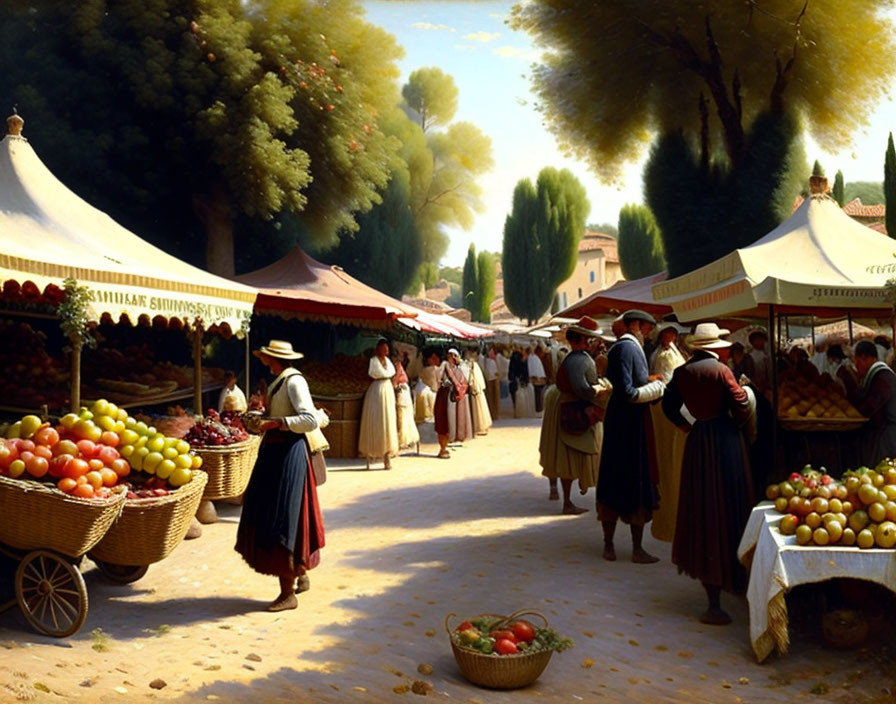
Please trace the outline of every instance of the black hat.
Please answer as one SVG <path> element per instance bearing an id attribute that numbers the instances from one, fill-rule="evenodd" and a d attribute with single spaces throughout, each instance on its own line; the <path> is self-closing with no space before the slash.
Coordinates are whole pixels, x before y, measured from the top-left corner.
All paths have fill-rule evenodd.
<path id="1" fill-rule="evenodd" d="M 625 312 L 622 317 L 623 318 L 623 322 L 627 324 L 634 321 L 646 322 L 655 325 L 657 324 L 655 318 L 645 311 L 637 309 L 632 309 Z"/>

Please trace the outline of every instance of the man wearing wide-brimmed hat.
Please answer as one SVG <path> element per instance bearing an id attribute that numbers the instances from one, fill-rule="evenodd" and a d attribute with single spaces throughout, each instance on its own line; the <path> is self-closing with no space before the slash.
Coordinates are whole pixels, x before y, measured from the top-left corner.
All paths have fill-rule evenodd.
<path id="1" fill-rule="evenodd" d="M 720 360 L 732 343 L 721 338 L 729 332 L 713 323 L 700 323 L 686 341 L 694 355 L 688 362 L 676 370 L 663 398 L 663 411 L 672 422 L 689 431 L 683 456 L 678 508 L 672 559 L 680 571 L 702 581 L 708 600 L 708 608 L 699 620 L 709 624 L 725 624 L 731 620 L 720 604 L 720 590 L 741 593 L 746 585 L 746 572 L 737 557 L 737 548 L 753 504 L 747 449 L 741 428 L 749 419 L 751 411 L 749 395 L 739 384 L 729 367 Z M 692 428 L 681 412 L 683 404 L 695 421 Z"/>
<path id="2" fill-rule="evenodd" d="M 614 538 L 617 521 L 621 519 L 630 525 L 633 545 L 632 562 L 645 564 L 656 562 L 657 558 L 646 552 L 642 546 L 643 529 L 658 506 L 657 477 L 652 436 L 648 431 L 649 415 L 645 404 L 661 397 L 666 384 L 660 379 L 651 379 L 643 347 L 644 331 L 652 329 L 656 323 L 654 318 L 642 310 L 632 309 L 623 314 L 624 332 L 610 350 L 608 356 L 607 376 L 614 389 L 607 408 L 604 426 L 604 439 L 597 490 L 598 517 L 602 525 L 604 536 L 604 558 L 613 562 L 616 558 Z"/>
<path id="3" fill-rule="evenodd" d="M 266 396 L 267 417 L 257 429 L 265 434 L 256 465 L 245 493 L 235 547 L 250 566 L 259 573 L 277 576 L 280 582 L 280 595 L 267 607 L 271 612 L 297 608 L 295 593 L 307 590 L 310 585 L 305 571 L 319 564 L 319 551 L 324 545 L 324 530 L 306 434 L 328 424 L 326 413 L 314 407 L 307 381 L 292 364 L 303 357 L 288 341 L 273 340 L 253 353 L 275 376 Z"/>
<path id="4" fill-rule="evenodd" d="M 577 515 L 588 510 L 571 503 L 570 492 L 573 481 L 578 481 L 580 491 L 584 493 L 596 484 L 602 440 L 602 430 L 600 401 L 602 394 L 608 394 L 610 389 L 598 376 L 594 360 L 587 352 L 588 343 L 600 334 L 600 329 L 594 319 L 584 317 L 564 330 L 571 350 L 564 358 L 557 371 L 556 384 L 549 387 L 544 397 L 544 414 L 539 449 L 543 474 L 551 483 L 551 499 L 559 498 L 556 492 L 556 480 L 560 480 L 563 492 L 562 514 Z"/>

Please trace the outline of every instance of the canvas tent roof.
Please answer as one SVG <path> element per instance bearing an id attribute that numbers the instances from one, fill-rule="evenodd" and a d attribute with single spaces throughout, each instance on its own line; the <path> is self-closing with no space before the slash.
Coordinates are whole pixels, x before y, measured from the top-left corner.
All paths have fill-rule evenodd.
<path id="1" fill-rule="evenodd" d="M 846 216 L 833 198 L 823 194 L 813 194 L 783 223 L 750 246 L 739 249 L 690 273 L 652 285 L 655 303 L 670 305 L 682 322 L 731 316 L 765 316 L 771 303 L 783 314 L 810 313 L 826 317 L 841 315 L 848 310 L 861 317 L 879 317 L 893 309 L 885 287 L 887 280 L 896 276 L 896 242 Z"/>
<path id="2" fill-rule="evenodd" d="M 255 309 L 262 313 L 288 314 L 301 318 L 320 319 L 333 323 L 356 322 L 363 320 L 382 327 L 399 317 L 416 317 L 417 310 L 357 280 L 339 267 L 325 264 L 314 259 L 297 246 L 279 260 L 261 269 L 236 277 L 238 281 L 259 291 Z"/>
<path id="3" fill-rule="evenodd" d="M 657 303 L 653 300 L 652 288 L 654 284 L 664 281 L 667 276 L 666 272 L 661 272 L 651 276 L 629 281 L 618 281 L 610 287 L 592 294 L 561 311 L 555 317 L 573 318 L 577 319 L 585 315 L 592 316 L 610 313 L 614 311 L 623 312 L 628 309 L 637 307 L 655 315 L 663 315 L 672 311 L 669 305 Z"/>
<path id="4" fill-rule="evenodd" d="M 240 282 L 259 291 L 255 311 L 283 315 L 293 315 L 300 318 L 324 320 L 331 323 L 365 324 L 376 327 L 389 327 L 394 321 L 421 332 L 460 338 L 478 337 L 489 332 L 446 315 L 427 312 L 391 297 L 352 277 L 339 267 L 325 264 L 317 261 L 297 246 L 281 259 L 263 268 L 235 278 Z"/>
<path id="5" fill-rule="evenodd" d="M 65 277 L 72 277 L 89 290 L 91 319 L 98 320 L 106 312 L 116 319 L 126 313 L 133 323 L 142 315 L 191 320 L 199 316 L 207 326 L 226 323 L 237 333 L 251 315 L 256 293 L 251 289 L 192 266 L 168 254 L 137 236 L 79 197 L 56 178 L 42 162 L 28 141 L 19 134 L 21 123 L 18 118 L 10 118 L 10 132 L 0 143 L 0 281 L 33 282 L 41 292 L 51 285 L 61 286 Z"/>

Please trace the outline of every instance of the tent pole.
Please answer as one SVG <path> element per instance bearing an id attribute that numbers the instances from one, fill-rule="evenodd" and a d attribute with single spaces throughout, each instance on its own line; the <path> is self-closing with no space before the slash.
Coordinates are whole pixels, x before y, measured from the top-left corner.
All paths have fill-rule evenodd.
<path id="1" fill-rule="evenodd" d="M 815 328 L 815 318 L 813 315 L 811 318 L 811 340 L 812 350 L 813 356 L 816 352 Z"/>
<path id="2" fill-rule="evenodd" d="M 773 462 L 775 474 L 777 477 L 777 464 L 778 456 L 777 445 L 779 393 L 778 386 L 778 339 L 779 335 L 776 335 L 775 324 L 775 311 L 773 303 L 768 305 L 768 329 L 771 337 L 769 354 L 771 358 L 771 377 L 772 403 L 773 409 L 771 427 L 771 437 L 773 457 Z"/>
<path id="3" fill-rule="evenodd" d="M 251 344 L 250 341 L 250 331 L 247 329 L 245 337 L 245 394 L 247 399 L 251 396 L 250 373 Z"/>
<path id="4" fill-rule="evenodd" d="M 853 333 L 853 325 L 851 311 L 848 311 L 847 316 L 848 321 L 849 343 L 851 346 L 854 344 Z"/>
<path id="5" fill-rule="evenodd" d="M 193 352 L 194 374 L 194 415 L 202 415 L 202 347 L 203 325 L 201 320 L 195 318 L 193 329 Z"/>

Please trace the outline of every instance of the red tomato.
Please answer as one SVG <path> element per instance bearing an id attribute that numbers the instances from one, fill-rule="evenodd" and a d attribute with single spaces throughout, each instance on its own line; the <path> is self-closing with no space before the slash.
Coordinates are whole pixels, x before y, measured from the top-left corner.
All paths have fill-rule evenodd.
<path id="1" fill-rule="evenodd" d="M 95 457 L 98 449 L 95 443 L 88 439 L 82 439 L 77 442 L 77 447 L 82 458 L 87 459 L 91 459 Z"/>
<path id="2" fill-rule="evenodd" d="M 456 627 L 456 632 L 460 632 L 466 630 L 473 629 L 473 624 L 469 621 L 465 621 Z"/>
<path id="3" fill-rule="evenodd" d="M 85 475 L 89 470 L 89 466 L 86 460 L 78 458 L 74 458 L 67 463 L 64 470 L 65 476 L 77 479 Z"/>
<path id="4" fill-rule="evenodd" d="M 65 470 L 66 466 L 73 458 L 73 456 L 68 454 L 62 454 L 53 458 L 50 463 L 49 472 L 51 476 L 58 478 L 66 477 Z"/>
<path id="5" fill-rule="evenodd" d="M 35 442 L 40 446 L 53 447 L 60 439 L 59 433 L 52 427 L 47 426 L 40 429 L 34 436 Z"/>
<path id="6" fill-rule="evenodd" d="M 118 446 L 120 442 L 120 438 L 118 434 L 114 432 L 110 431 L 106 431 L 102 433 L 100 441 L 102 444 L 113 448 Z"/>
<path id="7" fill-rule="evenodd" d="M 28 439 L 17 439 L 16 442 L 19 452 L 34 452 L 35 444 L 32 440 Z"/>
<path id="8" fill-rule="evenodd" d="M 528 622 L 522 621 L 514 622 L 511 627 L 513 632 L 516 637 L 517 641 L 524 641 L 528 643 L 534 639 L 535 635 L 533 627 Z"/>
<path id="9" fill-rule="evenodd" d="M 31 454 L 30 460 L 26 462 L 26 471 L 32 476 L 36 478 L 40 478 L 47 474 L 49 468 L 49 464 L 46 458 L 39 456 L 35 454 Z"/>
<path id="10" fill-rule="evenodd" d="M 61 478 L 57 484 L 57 488 L 61 491 L 65 493 L 72 493 L 77 486 L 77 482 L 73 479 L 69 478 Z"/>
<path id="11" fill-rule="evenodd" d="M 117 483 L 118 479 L 118 474 L 111 468 L 104 467 L 100 470 L 99 470 L 105 487 L 109 487 L 113 486 Z"/>
<path id="12" fill-rule="evenodd" d="M 517 639 L 514 633 L 510 630 L 503 629 L 501 630 L 495 630 L 491 631 L 490 636 L 497 641 L 504 639 L 508 640 L 512 643 L 516 643 Z"/>
<path id="13" fill-rule="evenodd" d="M 37 445 L 34 450 L 35 455 L 49 460 L 53 457 L 51 448 L 45 445 Z"/>
<path id="14" fill-rule="evenodd" d="M 93 498 L 95 494 L 94 487 L 90 484 L 85 482 L 85 483 L 77 485 L 74 489 L 72 493 L 76 496 L 82 498 Z"/>
<path id="15" fill-rule="evenodd" d="M 103 463 L 106 467 L 111 467 L 113 461 L 120 457 L 120 453 L 114 447 L 108 446 L 100 446 L 100 448 L 97 456 Z"/>
<path id="16" fill-rule="evenodd" d="M 496 642 L 494 649 L 498 654 L 504 655 L 515 654 L 519 652 L 515 643 L 509 639 L 503 638 Z"/>
<path id="17" fill-rule="evenodd" d="M 119 458 L 112 461 L 110 468 L 115 472 L 118 477 L 127 477 L 130 473 L 130 466 L 127 460 L 123 458 Z"/>

